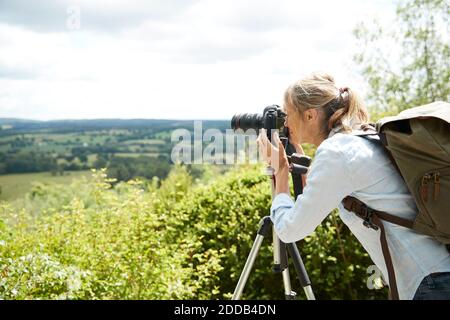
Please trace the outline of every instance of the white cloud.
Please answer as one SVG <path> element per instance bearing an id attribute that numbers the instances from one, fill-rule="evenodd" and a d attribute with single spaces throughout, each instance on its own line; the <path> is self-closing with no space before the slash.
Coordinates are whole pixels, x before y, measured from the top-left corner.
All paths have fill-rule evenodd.
<path id="1" fill-rule="evenodd" d="M 29 0 L 2 0 L 0 3 L 0 20 L 5 23 L 18 25 L 28 27 L 38 31 L 49 32 L 62 32 L 67 31 L 66 26 L 67 19 L 70 14 L 70 8 L 75 8 L 80 9 L 82 16 L 82 22 L 83 28 L 92 31 L 116 32 L 128 27 L 137 25 L 149 19 L 156 20 L 168 20 L 196 1 L 192 0 L 178 0 L 174 1 L 158 0 L 82 0 L 43 0 L 30 2 Z"/>
<path id="2" fill-rule="evenodd" d="M 351 31 L 357 22 L 379 14 L 386 16 L 394 12 L 388 1 L 381 2 L 351 0 L 347 1 L 255 1 L 217 1 L 203 0 L 194 2 L 185 1 L 176 6 L 165 1 L 148 2 L 134 1 L 81 2 L 81 29 L 73 31 L 22 25 L 12 18 L 9 23 L 0 24 L 0 117 L 21 117 L 41 119 L 60 118 L 150 118 L 229 119 L 234 113 L 259 112 L 267 105 L 280 103 L 284 89 L 301 75 L 316 70 L 328 71 L 344 84 L 363 90 L 364 86 L 352 70 L 351 55 L 353 42 Z M 102 29 L 92 27 L 95 20 L 106 21 Z M 83 23 L 89 16 L 90 22 L 86 27 Z"/>

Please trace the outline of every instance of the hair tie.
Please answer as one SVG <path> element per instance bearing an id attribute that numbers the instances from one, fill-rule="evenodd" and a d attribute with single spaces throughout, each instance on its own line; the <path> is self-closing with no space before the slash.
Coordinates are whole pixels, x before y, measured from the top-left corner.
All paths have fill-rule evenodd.
<path id="1" fill-rule="evenodd" d="M 342 94 L 345 92 L 348 92 L 349 88 L 347 87 L 342 87 L 344 88 L 339 88 L 339 93 Z"/>

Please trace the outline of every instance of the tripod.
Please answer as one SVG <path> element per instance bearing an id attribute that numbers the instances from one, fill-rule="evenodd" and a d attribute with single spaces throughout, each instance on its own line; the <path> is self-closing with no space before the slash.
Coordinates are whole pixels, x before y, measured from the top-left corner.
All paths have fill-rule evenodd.
<path id="1" fill-rule="evenodd" d="M 283 243 L 279 238 L 272 227 L 273 244 L 274 272 L 282 273 L 285 297 L 288 300 L 295 300 L 297 294 L 292 290 L 288 266 L 288 259 L 287 252 L 291 256 L 298 278 L 308 300 L 316 300 L 311 287 L 311 283 L 308 275 L 297 247 L 295 243 Z M 270 231 L 272 223 L 268 215 L 260 220 L 258 232 L 232 297 L 233 301 L 241 298 L 243 290 L 247 281 L 263 241 Z M 292 147 L 289 143 L 286 149 L 290 166 L 291 175 L 293 180 L 294 187 L 295 199 L 303 192 L 303 185 L 301 175 L 306 173 L 310 162 L 310 158 L 302 155 L 292 154 Z M 273 168 L 267 167 L 267 174 L 271 175 L 272 193 L 272 198 L 274 198 L 275 192 L 275 177 Z M 287 139 L 284 143 L 287 143 Z"/>

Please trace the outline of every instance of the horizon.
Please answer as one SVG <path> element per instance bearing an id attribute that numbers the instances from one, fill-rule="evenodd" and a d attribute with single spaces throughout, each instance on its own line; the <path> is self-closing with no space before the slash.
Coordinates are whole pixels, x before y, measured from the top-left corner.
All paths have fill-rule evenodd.
<path id="1" fill-rule="evenodd" d="M 67 118 L 53 119 L 43 120 L 27 118 L 0 117 L 0 121 L 5 120 L 10 120 L 31 121 L 40 122 L 63 121 L 80 121 L 103 120 L 122 120 L 126 121 L 131 120 L 146 120 L 169 121 L 231 121 L 231 119 L 210 119 L 206 118 L 200 119 L 201 118 L 191 119 L 182 119 L 172 118 L 174 119 L 166 118 Z"/>

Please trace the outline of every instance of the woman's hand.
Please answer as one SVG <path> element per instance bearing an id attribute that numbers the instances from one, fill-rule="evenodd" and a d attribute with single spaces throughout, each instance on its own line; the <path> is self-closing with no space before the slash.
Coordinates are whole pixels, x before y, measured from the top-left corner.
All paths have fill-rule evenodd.
<path id="1" fill-rule="evenodd" d="M 260 152 L 265 162 L 274 169 L 275 178 L 276 194 L 281 193 L 290 193 L 289 184 L 289 165 L 285 150 L 280 139 L 277 130 L 273 135 L 272 139 L 275 145 L 274 145 L 268 140 L 266 130 L 262 128 L 256 142 L 259 144 Z"/>

